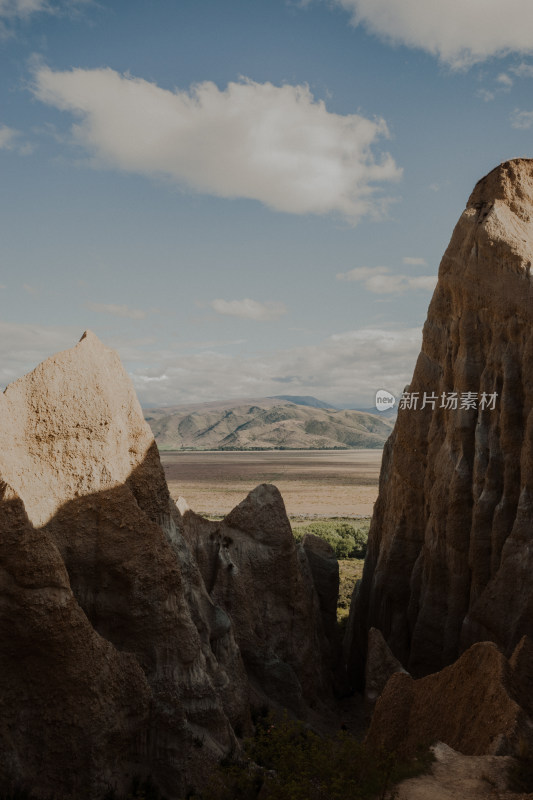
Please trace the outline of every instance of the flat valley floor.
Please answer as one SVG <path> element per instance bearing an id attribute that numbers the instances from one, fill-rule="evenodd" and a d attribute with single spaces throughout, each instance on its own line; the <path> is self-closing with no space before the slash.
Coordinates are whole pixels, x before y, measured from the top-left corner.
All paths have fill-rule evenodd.
<path id="1" fill-rule="evenodd" d="M 221 452 L 217 451 L 161 451 L 161 457 L 172 497 L 183 496 L 191 509 L 201 514 L 224 515 L 242 501 L 249 491 L 261 483 L 273 483 L 281 491 L 289 517 L 346 517 L 371 516 L 378 491 L 378 483 L 382 454 L 381 450 L 320 451 Z"/>

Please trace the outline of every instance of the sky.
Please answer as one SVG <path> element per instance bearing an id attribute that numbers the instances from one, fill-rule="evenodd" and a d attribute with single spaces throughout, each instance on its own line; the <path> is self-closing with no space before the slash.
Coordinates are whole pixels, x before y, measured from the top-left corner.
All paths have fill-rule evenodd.
<path id="1" fill-rule="evenodd" d="M 533 4 L 528 0 L 448 0 L 439 4 L 418 0 L 118 0 L 0 0 L 0 386 L 4 387 L 54 353 L 73 346 L 87 328 L 118 351 L 144 407 L 282 394 L 309 395 L 346 407 L 371 407 L 378 388 L 398 394 L 410 380 L 421 343 L 421 333 L 441 257 L 476 181 L 503 160 L 533 156 Z"/>

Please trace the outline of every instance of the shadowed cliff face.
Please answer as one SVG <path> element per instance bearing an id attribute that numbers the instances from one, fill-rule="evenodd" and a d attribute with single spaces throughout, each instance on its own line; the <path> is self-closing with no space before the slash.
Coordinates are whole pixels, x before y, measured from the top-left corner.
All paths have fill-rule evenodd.
<path id="1" fill-rule="evenodd" d="M 98 798 L 111 788 L 124 793 L 132 776 L 151 774 L 162 792 L 172 800 L 204 782 L 211 766 L 237 746 L 235 734 L 250 731 L 250 686 L 230 615 L 210 597 L 198 565 L 183 535 L 183 518 L 170 498 L 156 447 L 129 380 L 115 354 L 87 333 L 76 347 L 47 360 L 31 374 L 13 383 L 0 398 L 0 632 L 0 683 L 2 711 L 0 718 L 0 790 L 23 786 L 39 797 Z M 320 619 L 311 615 L 318 602 L 312 586 L 299 571 L 290 527 L 280 498 L 263 513 L 241 515 L 243 547 L 281 548 L 293 564 L 292 579 L 309 593 L 293 606 L 290 589 L 280 598 L 275 575 L 260 596 L 244 598 L 250 615 L 275 631 L 279 615 L 290 617 L 291 625 L 272 645 L 270 656 L 285 668 L 283 647 L 289 652 L 308 637 L 311 643 L 319 637 Z M 325 680 L 319 654 L 313 661 L 314 692 L 305 684 L 306 670 L 293 674 L 297 695 L 310 703 Z M 276 686 L 259 685 L 267 702 L 276 701 Z M 241 598 L 240 576 L 232 576 L 232 592 Z M 219 567 L 216 557 L 206 573 Z"/>
<path id="2" fill-rule="evenodd" d="M 378 500 L 375 506 L 362 585 L 352 605 L 348 644 L 350 674 L 360 678 L 369 627 L 380 628 L 393 652 L 415 676 L 425 675 L 453 662 L 468 645 L 486 639 L 496 642 L 508 657 L 524 634 L 533 635 L 533 365 L 533 160 L 517 160 L 502 164 L 476 185 L 440 265 L 439 278 L 424 327 L 422 348 L 408 392 L 419 394 L 418 410 L 402 409 L 384 451 Z M 474 392 L 478 401 L 476 409 L 442 408 L 442 394 Z M 497 395 L 494 409 L 479 407 L 482 393 Z M 439 398 L 433 407 L 420 408 L 424 392 Z"/>
<path id="3" fill-rule="evenodd" d="M 0 629 L 4 630 L 0 652 L 2 711 L 0 723 L 0 784 L 26 787 L 43 798 L 60 791 L 62 797 L 101 797 L 110 786 L 125 792 L 133 776 L 151 774 L 169 798 L 202 781 L 208 768 L 236 745 L 233 729 L 249 730 L 248 683 L 229 618 L 221 627 L 218 610 L 209 597 L 194 561 L 176 558 L 180 548 L 186 550 L 169 505 L 164 526 L 153 521 L 138 504 L 128 484 L 69 501 L 39 530 L 32 525 L 18 496 L 5 483 L 0 505 Z M 131 476 L 132 484 L 140 480 L 144 463 Z"/>
<path id="4" fill-rule="evenodd" d="M 33 789 L 41 796 L 85 796 L 97 790 L 103 794 L 110 785 L 125 790 L 129 777 L 142 767 L 150 723 L 151 692 L 144 673 L 133 655 L 118 650 L 108 641 L 97 634 L 72 593 L 67 572 L 58 549 L 45 531 L 34 529 L 26 515 L 22 501 L 5 482 L 0 481 L 0 781 L 4 792 L 22 786 Z"/>
<path id="5" fill-rule="evenodd" d="M 271 701 L 300 715 L 305 714 L 306 704 L 316 706 L 331 699 L 331 675 L 326 666 L 332 667 L 331 647 L 326 637 L 318 598 L 313 588 L 313 577 L 303 548 L 297 548 L 280 492 L 270 483 L 258 487 L 228 515 L 220 522 L 211 522 L 190 511 L 185 512 L 183 520 L 184 535 L 195 557 L 213 602 L 230 616 L 250 682 L 252 704 L 258 708 Z M 327 632 L 337 630 L 334 618 Z"/>

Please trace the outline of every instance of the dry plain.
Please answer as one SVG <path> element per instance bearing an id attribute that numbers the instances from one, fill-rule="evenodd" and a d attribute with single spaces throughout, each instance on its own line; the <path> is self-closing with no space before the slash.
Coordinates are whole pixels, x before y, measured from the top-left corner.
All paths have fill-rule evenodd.
<path id="1" fill-rule="evenodd" d="M 282 493 L 289 516 L 347 517 L 370 516 L 377 496 L 382 451 L 374 449 L 362 450 L 323 451 L 164 451 L 160 453 L 172 497 L 176 499 L 180 495 L 185 498 L 190 508 L 197 512 L 211 515 L 226 514 L 236 505 L 259 483 L 274 483 Z"/>

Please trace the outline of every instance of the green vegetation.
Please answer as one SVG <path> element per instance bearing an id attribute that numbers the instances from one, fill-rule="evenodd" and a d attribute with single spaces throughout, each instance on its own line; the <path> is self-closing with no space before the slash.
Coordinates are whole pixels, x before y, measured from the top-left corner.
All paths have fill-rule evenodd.
<path id="1" fill-rule="evenodd" d="M 356 584 L 362 577 L 364 564 L 364 560 L 352 559 L 339 560 L 339 593 L 337 607 L 337 620 L 343 629 L 347 623 L 352 595 Z"/>
<path id="2" fill-rule="evenodd" d="M 355 519 L 338 517 L 329 519 L 320 519 L 310 523 L 300 518 L 290 519 L 296 541 L 300 541 L 306 533 L 311 533 L 323 539 L 331 545 L 339 562 L 339 595 L 337 607 L 337 620 L 343 629 L 347 624 L 351 599 L 357 581 L 361 579 L 362 575 L 370 525 L 370 518 Z"/>
<path id="3" fill-rule="evenodd" d="M 245 742 L 245 752 L 250 760 L 238 759 L 230 760 L 216 770 L 207 788 L 202 792 L 194 796 L 195 800 L 256 800 L 260 794 L 261 800 L 365 800 L 391 798 L 390 790 L 399 781 L 419 773 L 428 767 L 432 757 L 428 753 L 407 763 L 399 761 L 393 753 L 372 750 L 345 731 L 329 736 L 321 737 L 300 722 L 291 719 L 285 714 L 282 718 L 271 713 L 257 722 L 255 736 Z"/>
<path id="4" fill-rule="evenodd" d="M 296 540 L 300 541 L 306 533 L 313 534 L 323 539 L 332 546 L 338 559 L 364 559 L 366 554 L 370 518 L 366 518 L 354 520 L 349 518 L 336 518 L 332 519 L 322 519 L 306 524 L 293 524 L 293 534 Z"/>

